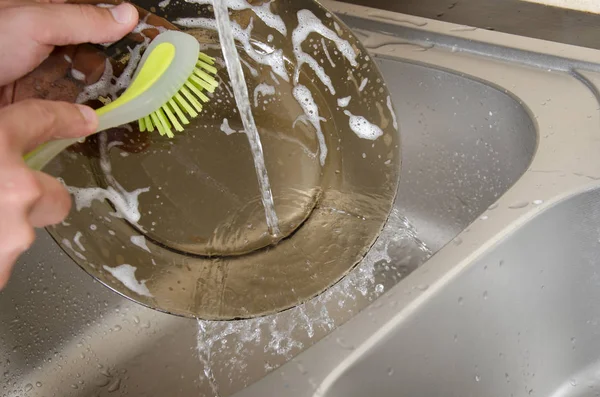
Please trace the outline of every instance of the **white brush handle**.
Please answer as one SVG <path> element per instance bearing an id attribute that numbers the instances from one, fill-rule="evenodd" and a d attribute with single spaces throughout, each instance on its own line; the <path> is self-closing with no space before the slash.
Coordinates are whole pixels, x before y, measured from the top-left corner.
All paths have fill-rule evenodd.
<path id="1" fill-rule="evenodd" d="M 41 145 L 25 157 L 25 161 L 29 168 L 40 171 L 51 161 L 63 151 L 80 140 L 80 138 L 73 138 L 69 139 L 63 139 L 50 141 Z M 110 128 L 114 127 L 114 123 L 110 117 L 111 112 L 98 116 L 99 124 L 95 132 L 96 133 L 103 131 Z"/>

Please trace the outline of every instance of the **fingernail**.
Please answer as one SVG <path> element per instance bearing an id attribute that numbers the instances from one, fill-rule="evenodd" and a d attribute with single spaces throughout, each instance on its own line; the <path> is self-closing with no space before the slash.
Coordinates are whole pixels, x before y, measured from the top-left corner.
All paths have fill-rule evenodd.
<path id="1" fill-rule="evenodd" d="M 133 6 L 123 3 L 115 7 L 110 8 L 109 10 L 117 23 L 124 24 L 130 22 L 133 16 L 134 12 Z"/>
<path id="2" fill-rule="evenodd" d="M 97 116 L 94 110 L 91 108 L 87 106 L 81 105 L 76 105 L 80 111 L 85 120 L 88 124 L 95 124 L 96 122 Z"/>

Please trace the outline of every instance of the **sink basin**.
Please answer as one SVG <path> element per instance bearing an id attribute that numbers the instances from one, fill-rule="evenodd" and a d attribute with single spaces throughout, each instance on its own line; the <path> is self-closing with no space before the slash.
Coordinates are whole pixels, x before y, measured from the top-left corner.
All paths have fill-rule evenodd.
<path id="1" fill-rule="evenodd" d="M 594 252 L 598 247 L 598 215 L 595 204 L 600 177 L 600 120 L 597 85 L 600 81 L 600 52 L 333 2 L 322 2 L 360 36 L 385 77 L 400 122 L 403 165 L 397 199 L 386 226 L 365 259 L 339 283 L 307 303 L 277 314 L 243 321 L 201 322 L 156 312 L 124 299 L 88 277 L 42 230 L 34 247 L 21 258 L 8 288 L 0 294 L 0 366 L 5 378 L 3 393 L 9 396 L 164 396 L 260 396 L 457 395 L 533 395 L 593 392 L 596 336 Z"/>
<path id="2" fill-rule="evenodd" d="M 598 333 L 600 311 L 597 303 L 600 298 L 598 265 L 599 261 L 600 189 L 595 188 L 554 205 L 507 237 L 471 264 L 459 275 L 375 344 L 359 359 L 344 369 L 323 395 L 328 397 L 422 395 L 467 396 L 496 395 L 514 396 L 529 395 L 562 397 L 571 396 L 598 396 L 600 392 Z"/>

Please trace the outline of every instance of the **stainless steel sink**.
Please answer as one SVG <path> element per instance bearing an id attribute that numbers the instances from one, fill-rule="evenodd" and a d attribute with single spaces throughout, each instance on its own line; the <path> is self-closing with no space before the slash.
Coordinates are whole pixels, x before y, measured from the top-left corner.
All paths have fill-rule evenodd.
<path id="1" fill-rule="evenodd" d="M 265 396 L 510 395 L 514 396 L 594 393 L 598 338 L 597 277 L 593 265 L 600 251 L 597 201 L 600 176 L 600 122 L 597 85 L 600 81 L 600 52 L 332 2 L 322 2 L 357 32 L 380 66 L 392 95 L 401 128 L 403 166 L 397 201 L 383 233 L 362 263 L 341 282 L 304 305 L 272 316 L 233 322 L 197 322 L 149 310 L 126 300 L 92 280 L 61 251 L 44 231 L 33 248 L 22 257 L 9 287 L 0 294 L 0 366 L 5 380 L 2 392 L 8 396 L 190 396 L 207 395 Z"/>

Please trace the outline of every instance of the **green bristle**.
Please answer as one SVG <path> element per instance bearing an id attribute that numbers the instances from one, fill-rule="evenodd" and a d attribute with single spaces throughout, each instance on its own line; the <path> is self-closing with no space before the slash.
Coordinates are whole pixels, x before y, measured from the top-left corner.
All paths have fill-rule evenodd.
<path id="1" fill-rule="evenodd" d="M 207 103 L 211 100 L 203 91 L 213 93 L 220 83 L 212 76 L 217 74 L 217 69 L 214 65 L 215 59 L 203 53 L 199 53 L 196 67 L 192 74 L 176 94 L 160 108 L 144 118 L 138 120 L 139 130 L 142 131 L 154 132 L 156 128 L 162 137 L 165 135 L 170 138 L 174 138 L 173 128 L 179 132 L 184 131 L 184 126 L 190 123 L 188 116 L 192 118 L 197 117 L 203 108 L 201 102 Z"/>
<path id="2" fill-rule="evenodd" d="M 215 87 L 212 86 L 206 82 L 202 79 L 197 77 L 197 75 L 193 75 L 191 76 L 190 76 L 189 80 L 195 83 L 195 85 L 202 89 L 204 89 L 211 93 L 215 91 Z"/>
<path id="3" fill-rule="evenodd" d="M 183 107 L 192 118 L 196 117 L 198 114 L 188 102 L 184 99 L 180 93 L 177 93 L 174 98 L 179 105 Z"/>
<path id="4" fill-rule="evenodd" d="M 143 118 L 141 119 L 139 119 L 138 122 L 140 132 L 142 132 L 146 131 L 146 126 L 145 119 Z"/>
<path id="5" fill-rule="evenodd" d="M 185 116 L 181 109 L 174 100 L 175 99 L 171 99 L 168 103 L 173 110 L 175 112 L 182 124 L 188 124 L 190 123 L 188 119 Z"/>
<path id="6" fill-rule="evenodd" d="M 152 120 L 154 125 L 158 130 L 161 136 L 165 135 L 165 132 L 160 121 L 156 112 L 152 112 L 150 116 Z"/>
<path id="7" fill-rule="evenodd" d="M 162 109 L 168 118 L 168 121 L 173 125 L 176 130 L 180 132 L 183 131 L 183 128 L 176 117 L 172 112 L 167 105 L 166 103 L 165 105 L 163 105 Z"/>
<path id="8" fill-rule="evenodd" d="M 191 83 L 195 83 L 198 84 L 197 82 L 198 78 L 194 76 L 191 76 L 189 81 L 187 82 L 190 83 L 185 85 L 201 100 L 206 103 L 210 100 L 206 95 L 202 93 L 201 88 L 203 87 L 199 87 Z"/>
<path id="9" fill-rule="evenodd" d="M 149 132 L 154 132 L 154 130 L 155 130 L 151 119 L 149 115 L 144 118 L 144 119 L 146 127 Z"/>
<path id="10" fill-rule="evenodd" d="M 189 81 L 187 82 L 186 82 L 184 87 L 181 88 L 180 92 L 182 92 L 185 97 L 189 102 L 194 107 L 197 112 L 201 112 L 202 108 L 202 106 L 199 101 L 195 98 L 189 90 L 188 88 L 194 87 L 193 86 Z"/>

